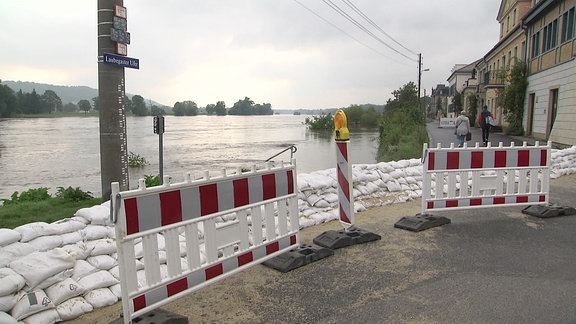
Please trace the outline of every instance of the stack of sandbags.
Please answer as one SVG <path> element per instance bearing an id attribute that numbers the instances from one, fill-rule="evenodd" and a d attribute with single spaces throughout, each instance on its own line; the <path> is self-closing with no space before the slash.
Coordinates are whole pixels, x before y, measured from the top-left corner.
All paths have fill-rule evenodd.
<path id="1" fill-rule="evenodd" d="M 561 150 L 552 150 L 551 155 L 551 172 L 550 177 L 553 178 L 558 178 L 558 177 L 571 174 L 576 173 L 576 146 L 571 146 L 573 147 Z"/>

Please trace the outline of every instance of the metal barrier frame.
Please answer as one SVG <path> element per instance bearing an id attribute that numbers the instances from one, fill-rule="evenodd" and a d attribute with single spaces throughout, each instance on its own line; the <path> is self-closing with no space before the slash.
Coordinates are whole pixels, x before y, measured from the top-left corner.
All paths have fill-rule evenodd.
<path id="1" fill-rule="evenodd" d="M 467 147 L 466 142 L 463 148 L 455 148 L 453 143 L 450 148 L 442 148 L 440 144 L 435 148 L 430 148 L 424 143 L 423 162 L 422 213 L 432 210 L 448 210 L 493 207 L 500 207 L 510 205 L 523 205 L 548 204 L 549 200 L 550 167 L 551 161 L 551 141 L 545 146 L 540 146 L 538 141 L 534 146 L 528 146 L 525 141 L 522 146 L 515 146 L 513 142 L 510 147 L 503 147 L 501 142 L 497 147 L 490 146 L 480 148 L 478 142 L 474 147 Z"/>
<path id="2" fill-rule="evenodd" d="M 299 246 L 299 221 L 295 161 L 289 165 L 273 168 L 270 163 L 266 169 L 243 173 L 240 169 L 233 175 L 227 175 L 224 169 L 221 177 L 211 179 L 207 172 L 204 179 L 193 181 L 188 173 L 184 182 L 171 184 L 167 180 L 163 186 L 147 188 L 141 179 L 139 189 L 120 192 L 118 182 L 112 184 L 111 218 L 115 225 L 124 322 L 129 324 L 135 318 L 173 301 L 190 293 Z M 137 275 L 137 254 L 134 247 L 141 243 L 145 277 Z M 165 241 L 166 265 L 159 263 L 159 242 Z M 217 224 L 216 219 L 226 219 L 225 223 Z M 205 260 L 201 255 L 201 250 L 205 250 Z M 186 264 L 180 258 L 186 255 Z"/>

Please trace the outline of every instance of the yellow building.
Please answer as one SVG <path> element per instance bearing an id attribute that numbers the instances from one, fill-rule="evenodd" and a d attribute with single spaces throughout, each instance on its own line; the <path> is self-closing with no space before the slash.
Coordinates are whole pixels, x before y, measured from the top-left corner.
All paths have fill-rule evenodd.
<path id="1" fill-rule="evenodd" d="M 564 146 L 576 145 L 576 39 L 575 35 L 576 5 L 576 0 L 534 0 L 532 9 L 522 20 L 528 45 L 526 56 L 529 83 L 525 100 L 523 125 L 526 134 L 540 140 L 550 140 L 559 145 Z"/>
<path id="2" fill-rule="evenodd" d="M 506 70 L 517 60 L 525 60 L 524 56 L 526 45 L 526 37 L 522 25 L 522 17 L 528 13 L 531 9 L 533 0 L 503 0 L 498 11 L 497 20 L 500 24 L 500 38 L 497 44 L 477 63 L 476 68 L 478 75 L 478 103 L 479 111 L 485 104 L 493 115 L 497 125 L 505 126 L 504 113 L 502 108 L 498 102 L 498 93 L 506 84 Z"/>

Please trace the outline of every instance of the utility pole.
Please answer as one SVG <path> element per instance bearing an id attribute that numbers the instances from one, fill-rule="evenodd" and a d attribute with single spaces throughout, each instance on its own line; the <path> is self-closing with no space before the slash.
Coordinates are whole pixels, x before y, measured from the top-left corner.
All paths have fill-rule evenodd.
<path id="1" fill-rule="evenodd" d="M 422 65 L 422 56 L 420 52 L 418 55 L 418 94 L 418 104 L 420 107 L 420 100 L 421 94 L 420 90 L 421 86 L 421 79 L 422 69 L 421 71 Z"/>

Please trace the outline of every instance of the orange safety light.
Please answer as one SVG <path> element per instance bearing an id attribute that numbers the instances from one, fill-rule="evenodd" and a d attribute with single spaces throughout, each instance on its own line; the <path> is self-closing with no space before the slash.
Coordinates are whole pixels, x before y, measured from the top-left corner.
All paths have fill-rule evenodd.
<path id="1" fill-rule="evenodd" d="M 343 110 L 339 110 L 335 112 L 334 120 L 335 130 L 334 132 L 336 141 L 346 141 L 350 139 L 350 136 L 349 131 L 347 125 L 347 118 Z"/>

